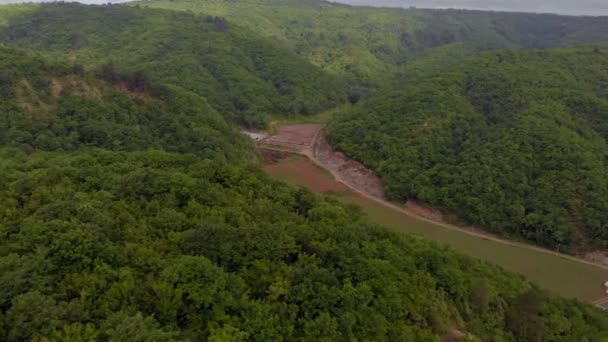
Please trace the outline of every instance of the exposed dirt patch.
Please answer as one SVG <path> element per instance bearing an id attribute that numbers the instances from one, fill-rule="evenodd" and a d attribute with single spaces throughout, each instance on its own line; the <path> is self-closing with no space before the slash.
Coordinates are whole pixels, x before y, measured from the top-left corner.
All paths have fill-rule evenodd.
<path id="1" fill-rule="evenodd" d="M 380 199 L 386 199 L 386 195 L 382 181 L 374 172 L 358 162 L 349 159 L 342 153 L 334 149 L 327 141 L 324 135 L 321 132 L 318 137 L 316 145 L 314 149 L 314 157 L 325 167 L 339 175 L 341 180 L 358 190 Z"/>
<path id="2" fill-rule="evenodd" d="M 58 79 L 52 79 L 50 85 L 51 94 L 54 98 L 58 98 L 62 93 L 63 89 L 63 87 L 61 83 Z"/>
<path id="3" fill-rule="evenodd" d="M 321 124 L 299 124 L 297 125 L 291 125 L 280 127 L 277 134 L 271 137 L 266 140 L 267 143 L 285 145 L 290 145 L 302 147 L 309 147 L 313 145 L 316 137 L 323 127 Z"/>
<path id="4" fill-rule="evenodd" d="M 153 101 L 153 97 L 152 96 L 148 91 L 142 90 L 130 89 L 126 83 L 121 81 L 114 85 L 119 90 L 124 93 L 132 99 L 141 101 L 145 104 L 148 104 Z"/>
<path id="5" fill-rule="evenodd" d="M 72 77 L 68 76 L 63 78 L 53 78 L 50 83 L 50 90 L 52 97 L 56 99 L 63 95 L 77 96 L 82 97 L 92 98 L 98 101 L 101 101 L 103 97 L 102 92 L 100 89 L 101 84 L 97 84 L 84 81 L 76 77 Z"/>
<path id="6" fill-rule="evenodd" d="M 339 182 L 343 182 L 352 187 L 358 190 L 380 199 L 386 199 L 383 183 L 377 175 L 371 170 L 367 168 L 361 163 L 351 160 L 342 153 L 333 149 L 327 142 L 322 132 L 323 125 L 317 124 L 300 124 L 280 127 L 277 134 L 265 140 L 263 144 L 271 147 L 283 149 L 288 149 L 303 154 L 316 161 L 335 175 Z"/>
<path id="7" fill-rule="evenodd" d="M 329 177 L 324 171 L 304 157 L 294 153 L 280 151 L 260 150 L 259 152 L 267 163 L 264 168 L 265 172 L 279 179 L 285 180 L 291 183 L 303 186 L 315 192 L 326 193 L 332 192 L 337 193 L 350 190 L 347 186 Z"/>
<path id="8" fill-rule="evenodd" d="M 67 95 L 91 98 L 101 102 L 104 96 L 103 91 L 104 87 L 108 87 L 103 82 L 99 81 L 88 82 L 76 77 L 55 78 L 51 80 L 50 87 L 51 94 L 55 99 L 62 95 Z M 153 98 L 148 92 L 129 89 L 126 83 L 120 82 L 113 86 L 114 88 L 130 97 L 130 98 L 141 102 L 147 104 L 154 100 Z"/>
<path id="9" fill-rule="evenodd" d="M 422 217 L 432 220 L 442 222 L 446 222 L 446 219 L 444 215 L 440 210 L 433 208 L 425 206 L 415 201 L 410 200 L 405 204 L 404 209 L 413 214 Z"/>
<path id="10" fill-rule="evenodd" d="M 607 265 L 608 267 L 608 251 L 593 251 L 595 252 L 591 252 L 584 255 L 584 259 L 588 261 L 600 264 Z"/>

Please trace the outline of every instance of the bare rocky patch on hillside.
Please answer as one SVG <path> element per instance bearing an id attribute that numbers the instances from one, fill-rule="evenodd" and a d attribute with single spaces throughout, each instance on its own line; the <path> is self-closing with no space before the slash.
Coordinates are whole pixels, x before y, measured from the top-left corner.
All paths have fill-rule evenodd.
<path id="1" fill-rule="evenodd" d="M 358 190 L 380 199 L 387 199 L 382 180 L 371 170 L 360 163 L 350 159 L 341 152 L 335 150 L 327 141 L 322 132 L 318 137 L 314 151 L 314 155 L 317 160 L 327 168 L 338 174 L 342 180 Z"/>

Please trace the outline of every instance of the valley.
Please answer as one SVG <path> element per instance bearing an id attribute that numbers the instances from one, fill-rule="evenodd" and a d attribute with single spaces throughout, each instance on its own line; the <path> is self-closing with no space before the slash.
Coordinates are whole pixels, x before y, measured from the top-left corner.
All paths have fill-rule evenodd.
<path id="1" fill-rule="evenodd" d="M 377 178 L 358 163 L 345 160 L 343 156 L 335 152 L 326 144 L 322 131 L 323 124 L 290 125 L 278 129 L 278 134 L 262 142 L 259 148 L 265 164 L 265 171 L 271 176 L 288 182 L 295 185 L 303 186 L 313 191 L 334 196 L 344 203 L 357 205 L 369 217 L 374 221 L 397 231 L 420 235 L 474 257 L 490 262 L 513 272 L 519 273 L 542 287 L 564 296 L 573 297 L 590 302 L 594 302 L 606 297 L 603 283 L 608 276 L 608 267 L 552 251 L 502 239 L 472 228 L 463 228 L 426 218 L 393 203 L 387 201 Z M 308 137 L 302 145 L 302 140 L 294 137 Z M 287 149 L 291 145 L 298 148 Z"/>

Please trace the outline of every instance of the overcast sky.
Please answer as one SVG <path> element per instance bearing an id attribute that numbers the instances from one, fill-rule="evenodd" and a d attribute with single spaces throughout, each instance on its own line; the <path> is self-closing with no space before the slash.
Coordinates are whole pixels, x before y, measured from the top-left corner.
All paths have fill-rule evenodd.
<path id="1" fill-rule="evenodd" d="M 591 15 L 604 16 L 608 15 L 608 0 L 337 0 L 340 2 L 356 5 L 387 6 L 396 7 L 408 7 L 412 6 L 422 8 L 459 8 L 504 11 L 516 11 L 546 13 L 554 13 L 574 15 Z"/>
<path id="2" fill-rule="evenodd" d="M 79 0 L 81 1 L 73 0 L 64 0 L 62 1 L 69 2 L 79 2 L 89 4 L 95 4 L 114 3 L 125 2 L 132 1 L 130 0 Z M 25 0 L 27 1 L 21 0 L 0 0 L 0 4 L 12 3 L 33 2 L 52 2 L 56 0 Z"/>
<path id="3" fill-rule="evenodd" d="M 422 8 L 459 8 L 504 11 L 517 11 L 547 13 L 554 13 L 574 15 L 597 15 L 608 16 L 608 0 L 333 0 L 333 1 L 356 5 L 384 6 L 397 7 L 408 7 L 412 6 Z M 81 0 L 80 2 L 97 4 L 111 2 L 123 2 L 127 0 Z M 19 0 L 0 0 L 1 3 L 24 2 Z"/>

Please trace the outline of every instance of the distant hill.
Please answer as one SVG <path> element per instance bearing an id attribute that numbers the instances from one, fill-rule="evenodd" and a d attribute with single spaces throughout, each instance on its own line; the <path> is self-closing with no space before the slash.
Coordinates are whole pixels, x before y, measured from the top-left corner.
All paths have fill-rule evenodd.
<path id="1" fill-rule="evenodd" d="M 25 150 L 72 151 L 87 147 L 95 147 L 122 151 L 145 150 L 152 148 L 185 153 L 193 153 L 204 158 L 237 162 L 249 153 L 249 143 L 226 124 L 223 118 L 201 97 L 173 86 L 154 88 L 138 78 L 115 75 L 117 79 L 111 84 L 86 74 L 77 66 L 48 61 L 39 56 L 8 48 L 0 47 L 0 112 L 3 120 L 0 126 L 0 145 L 18 147 Z"/>
<path id="2" fill-rule="evenodd" d="M 269 0 L 247 1 L 203 0 L 150 0 L 132 3 L 142 6 L 189 11 L 224 17 L 255 32 L 280 42 L 301 56 L 330 73 L 346 77 L 360 86 L 373 88 L 388 83 L 399 84 L 413 73 L 407 67 L 412 63 L 434 57 L 432 64 L 424 64 L 424 72 L 452 65 L 464 57 L 483 51 L 497 49 L 548 48 L 579 44 L 608 43 L 608 18 L 591 18 L 519 13 L 503 13 L 456 10 L 436 10 L 369 8 L 355 7 L 317 0 Z"/>
<path id="3" fill-rule="evenodd" d="M 0 42 L 45 53 L 83 64 L 89 69 L 100 68 L 104 63 L 113 62 L 118 70 L 126 72 L 143 71 L 153 82 L 175 85 L 205 97 L 213 107 L 232 121 L 249 126 L 263 126 L 268 114 L 299 115 L 314 113 L 342 102 L 345 98 L 345 84 L 279 45 L 239 27 L 221 18 L 182 12 L 175 12 L 114 5 L 108 6 L 88 6 L 76 4 L 48 4 L 39 6 L 25 14 L 5 19 L 8 24 L 0 28 Z"/>
<path id="4" fill-rule="evenodd" d="M 420 79 L 412 85 L 376 98 L 355 107 L 332 123 L 328 131 L 331 142 L 350 156 L 372 167 L 380 173 L 392 199 L 400 201 L 411 199 L 422 201 L 456 214 L 460 218 L 493 232 L 521 238 L 555 249 L 574 251 L 608 247 L 608 81 L 608 50 L 596 48 L 537 51 L 503 51 L 484 54 L 461 63 L 451 71 Z"/>
<path id="5" fill-rule="evenodd" d="M 399 85 L 419 75 L 450 67 L 459 61 L 478 52 L 497 49 L 548 48 L 570 45 L 608 43 L 608 18 L 590 18 L 518 13 L 498 13 L 451 10 L 415 10 L 355 7 L 315 0 L 301 1 L 290 0 L 228 1 L 151 0 L 124 5 L 88 6 L 73 4 L 29 5 L 29 11 L 17 10 L 27 5 L 9 6 L 11 14 L 0 14 L 0 23 L 6 23 L 0 31 L 0 42 L 71 58 L 93 68 L 112 59 L 118 68 L 130 71 L 143 69 L 156 81 L 178 85 L 207 98 L 210 103 L 232 121 L 249 126 L 264 126 L 269 114 L 296 115 L 317 112 L 339 104 L 348 98 L 353 102 L 375 90 Z M 146 9 L 141 7 L 162 8 L 170 11 Z"/>

